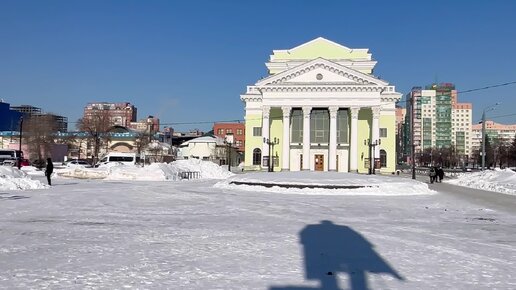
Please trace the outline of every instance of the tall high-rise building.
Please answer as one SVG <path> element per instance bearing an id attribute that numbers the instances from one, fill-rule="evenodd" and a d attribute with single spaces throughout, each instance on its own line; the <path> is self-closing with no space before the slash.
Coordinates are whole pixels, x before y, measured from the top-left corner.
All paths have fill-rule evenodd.
<path id="1" fill-rule="evenodd" d="M 411 98 L 414 98 L 414 139 L 407 138 L 406 148 L 411 144 L 415 144 L 416 152 L 421 152 L 426 149 L 433 148 L 437 149 L 450 148 L 454 150 L 456 154 L 463 155 L 469 155 L 471 152 L 471 139 L 472 103 L 458 103 L 457 96 L 457 92 L 454 85 L 449 83 L 427 85 L 424 90 L 420 87 L 414 87 L 407 97 L 408 102 L 407 107 L 407 120 L 406 124 L 410 124 L 412 105 Z"/>

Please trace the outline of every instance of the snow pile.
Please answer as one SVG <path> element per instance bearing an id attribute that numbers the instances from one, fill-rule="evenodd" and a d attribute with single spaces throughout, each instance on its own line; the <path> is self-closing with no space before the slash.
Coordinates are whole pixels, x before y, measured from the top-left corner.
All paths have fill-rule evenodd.
<path id="1" fill-rule="evenodd" d="M 28 177 L 26 173 L 20 170 L 15 167 L 7 166 L 0 166 L 0 190 L 17 190 L 38 189 L 47 187 L 44 184 L 37 180 L 33 180 Z"/>
<path id="2" fill-rule="evenodd" d="M 187 160 L 176 161 L 169 164 L 163 163 L 154 163 L 150 165 L 142 167 L 138 166 L 119 164 L 114 163 L 107 166 L 96 168 L 87 168 L 79 167 L 60 169 L 56 171 L 59 176 L 76 178 L 93 179 L 118 180 L 160 181 L 173 180 L 180 180 L 180 172 L 200 172 L 201 178 L 212 179 L 224 179 L 234 175 L 222 167 L 212 162 L 193 159 Z"/>
<path id="3" fill-rule="evenodd" d="M 196 159 L 191 159 L 187 160 L 180 160 L 170 163 L 170 165 L 175 167 L 182 171 L 193 171 L 200 172 L 202 178 L 215 179 L 225 179 L 230 177 L 234 175 L 234 174 L 228 171 L 227 167 L 223 167 L 209 161 L 204 161 Z"/>
<path id="4" fill-rule="evenodd" d="M 144 167 L 128 165 L 123 165 L 113 166 L 109 168 L 106 180 L 129 180 L 152 181 L 178 180 L 178 170 L 173 167 L 163 163 L 155 163 Z"/>
<path id="5" fill-rule="evenodd" d="M 427 184 L 419 181 L 388 176 L 374 175 L 366 175 L 350 173 L 334 172 L 312 172 L 302 171 L 300 172 L 253 173 L 239 175 L 229 178 L 216 184 L 214 187 L 230 189 L 238 189 L 250 191 L 257 191 L 292 194 L 325 195 L 384 195 L 389 196 L 412 195 L 424 195 L 436 193 L 429 189 Z M 361 188 L 307 188 L 310 186 L 340 187 L 345 186 L 364 186 Z M 232 182 L 238 182 L 262 184 L 266 184 L 269 186 L 251 185 L 242 185 L 232 184 Z M 306 188 L 290 188 L 275 186 L 273 185 L 289 185 L 306 186 Z"/>
<path id="6" fill-rule="evenodd" d="M 59 176 L 72 178 L 87 179 L 103 179 L 107 177 L 109 173 L 109 168 L 87 168 L 79 166 L 73 166 L 75 167 L 70 167 L 63 169 L 54 169 L 55 173 Z"/>
<path id="7" fill-rule="evenodd" d="M 471 173 L 463 173 L 459 175 L 456 179 L 445 180 L 445 182 L 452 184 L 485 190 L 514 195 L 516 195 L 516 172 L 509 169 L 497 169 L 493 170 L 489 170 Z"/>

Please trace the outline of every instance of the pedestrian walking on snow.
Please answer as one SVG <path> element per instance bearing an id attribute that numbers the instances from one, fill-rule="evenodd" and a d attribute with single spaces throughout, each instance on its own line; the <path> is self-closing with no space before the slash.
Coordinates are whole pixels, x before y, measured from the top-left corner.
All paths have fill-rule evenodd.
<path id="1" fill-rule="evenodd" d="M 48 185 L 51 185 L 51 176 L 53 172 L 53 164 L 51 158 L 47 158 L 47 162 L 46 166 L 45 175 L 47 179 L 48 183 Z"/>
<path id="2" fill-rule="evenodd" d="M 436 169 L 435 167 L 430 167 L 429 175 L 430 177 L 430 183 L 434 183 L 434 182 L 436 179 L 437 174 Z"/>
<path id="3" fill-rule="evenodd" d="M 438 182 L 441 183 L 443 178 L 444 178 L 444 169 L 443 171 L 442 167 L 439 167 L 437 170 Z"/>

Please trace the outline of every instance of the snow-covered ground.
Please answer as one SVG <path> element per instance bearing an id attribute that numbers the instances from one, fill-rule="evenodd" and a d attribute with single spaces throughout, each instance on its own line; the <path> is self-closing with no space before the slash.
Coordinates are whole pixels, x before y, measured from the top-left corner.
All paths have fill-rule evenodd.
<path id="1" fill-rule="evenodd" d="M 37 170 L 33 167 L 27 167 L 23 171 L 11 166 L 4 166 L 0 165 L 0 190 L 17 190 L 32 189 L 45 188 L 45 186 L 41 181 L 31 179 L 26 172 Z"/>
<path id="2" fill-rule="evenodd" d="M 510 169 L 497 169 L 493 170 L 487 170 L 478 172 L 470 173 L 465 173 L 461 174 L 454 179 L 445 180 L 445 182 L 452 184 L 474 188 L 503 193 L 507 194 L 516 195 L 516 173 Z"/>
<path id="3" fill-rule="evenodd" d="M 128 167 L 110 170 L 103 179 L 89 178 L 90 173 L 79 174 L 81 178 L 67 178 L 57 175 L 51 187 L 17 190 L 0 187 L 0 289 L 7 289 L 349 289 L 516 289 L 515 263 L 516 251 L 516 214 L 498 211 L 458 200 L 449 195 L 428 191 L 425 184 L 394 177 L 388 180 L 362 175 L 343 175 L 302 173 L 281 176 L 276 173 L 239 174 L 234 176 L 216 166 L 200 163 L 183 165 L 184 170 L 202 172 L 203 180 L 174 180 L 179 164 L 164 164 L 137 169 Z M 304 189 L 302 193 L 283 190 L 230 186 L 227 180 L 250 180 L 267 182 L 273 179 L 281 183 L 294 182 L 340 184 L 352 182 L 374 185 L 391 182 L 395 186 L 371 193 L 356 194 L 349 190 L 339 190 L 330 195 L 315 189 Z M 21 178 L 33 178 L 32 182 L 44 183 L 44 176 L 37 170 Z M 395 195 L 396 190 L 416 191 L 411 195 Z"/>

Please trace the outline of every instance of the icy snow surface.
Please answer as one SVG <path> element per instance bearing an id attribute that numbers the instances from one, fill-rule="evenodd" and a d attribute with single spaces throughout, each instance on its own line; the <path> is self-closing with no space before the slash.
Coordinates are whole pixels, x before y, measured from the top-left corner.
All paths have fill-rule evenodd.
<path id="1" fill-rule="evenodd" d="M 428 188 L 428 184 L 418 181 L 388 176 L 374 175 L 362 175 L 350 173 L 330 172 L 314 172 L 303 171 L 299 172 L 279 172 L 271 173 L 267 172 L 236 175 L 218 183 L 214 186 L 221 188 L 278 193 L 301 194 L 338 195 L 338 194 L 357 195 L 413 195 L 430 194 L 435 193 Z M 341 188 L 333 189 L 318 188 L 304 189 L 294 188 L 257 186 L 247 185 L 239 185 L 231 184 L 231 182 L 261 183 L 270 184 L 297 185 L 308 185 L 364 186 L 368 187 L 353 189 L 345 189 Z"/>
<path id="2" fill-rule="evenodd" d="M 509 169 L 496 169 L 494 170 L 487 170 L 478 172 L 470 173 L 465 173 L 461 174 L 455 179 L 444 180 L 451 184 L 469 187 L 486 190 L 498 192 L 507 194 L 516 195 L 516 172 Z"/>
<path id="3" fill-rule="evenodd" d="M 388 181 L 379 176 L 349 175 L 348 181 L 330 174 L 305 172 L 282 176 L 275 173 L 239 174 L 230 178 L 242 180 L 321 183 L 336 184 L 353 181 L 381 186 L 390 182 L 394 188 L 384 190 L 382 195 L 326 194 L 310 189 L 292 194 L 284 189 L 265 192 L 254 186 L 246 188 L 227 185 L 221 175 L 230 176 L 230 172 L 221 172 L 219 166 L 199 163 L 189 164 L 160 164 L 139 169 L 124 167 L 128 174 L 118 174 L 124 179 L 115 180 L 56 177 L 52 187 L 30 190 L 0 190 L 0 289 L 292 289 L 516 289 L 515 261 L 516 253 L 516 213 L 488 209 L 444 193 L 430 194 L 409 179 L 393 177 Z M 201 170 L 204 180 L 176 181 L 164 177 L 178 170 Z M 29 176 L 36 182 L 44 181 L 44 177 L 36 171 Z M 411 189 L 417 195 L 393 195 L 398 191 Z M 26 179 L 17 170 L 12 170 L 8 179 L 17 174 Z M 148 180 L 153 176 L 164 181 Z"/>

